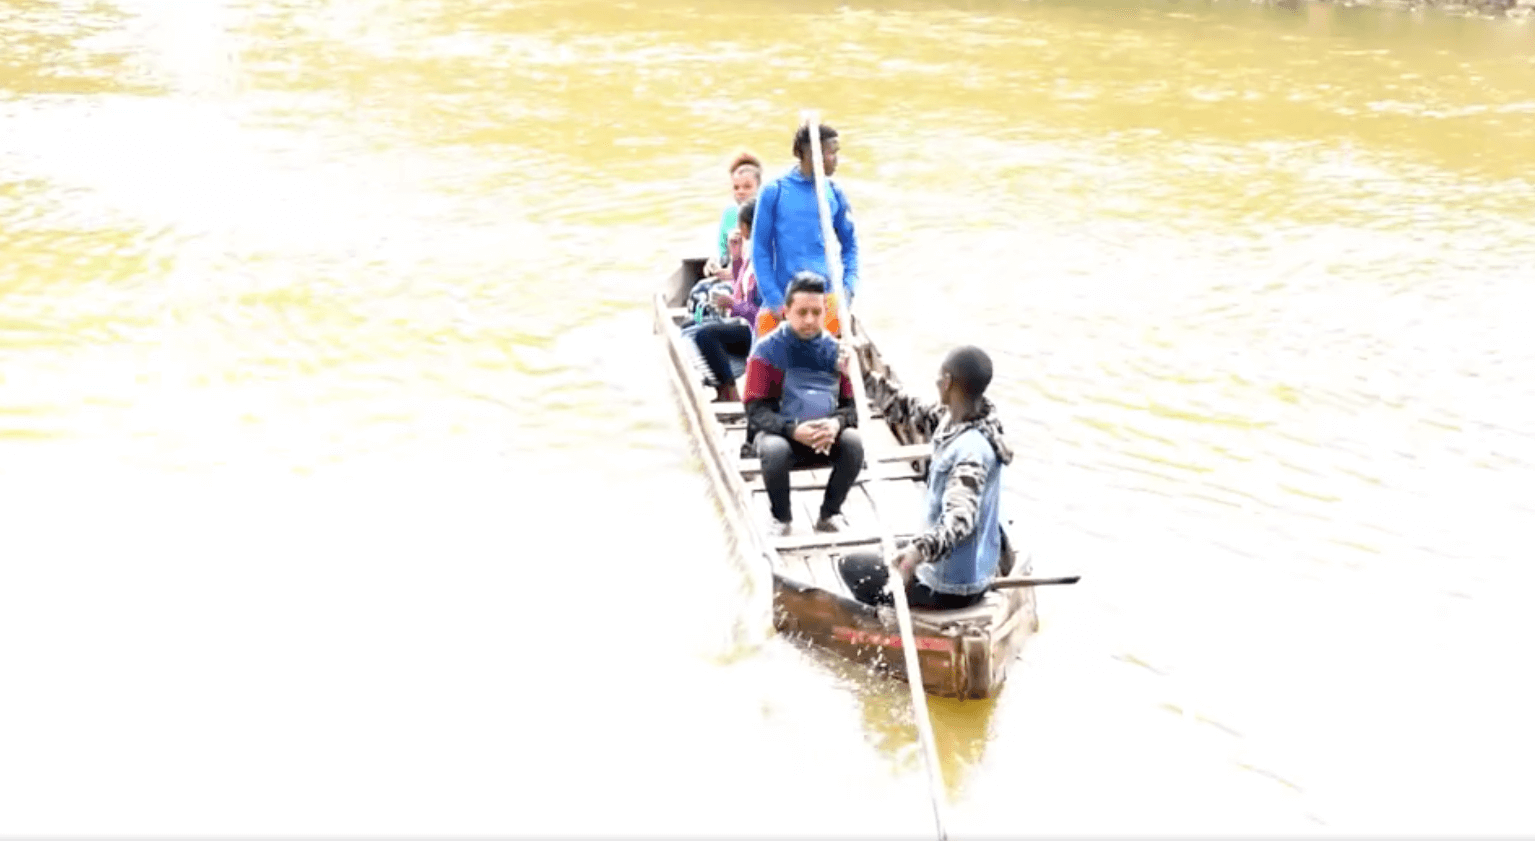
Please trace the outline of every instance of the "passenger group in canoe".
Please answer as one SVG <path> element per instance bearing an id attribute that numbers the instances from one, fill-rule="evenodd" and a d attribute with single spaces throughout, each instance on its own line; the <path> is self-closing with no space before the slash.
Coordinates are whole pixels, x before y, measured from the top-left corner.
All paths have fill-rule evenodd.
<path id="1" fill-rule="evenodd" d="M 936 402 L 922 401 L 870 369 L 869 345 L 858 337 L 837 341 L 837 296 L 828 288 L 825 246 L 817 203 L 809 128 L 803 125 L 794 136 L 792 152 L 798 164 L 763 186 L 761 161 L 747 152 L 736 156 L 730 167 L 734 199 L 721 220 L 717 257 L 711 259 L 689 297 L 695 323 L 689 331 L 717 384 L 717 401 L 743 401 L 747 419 L 748 447 L 759 457 L 770 506 L 769 534 L 782 537 L 793 532 L 789 472 L 794 467 L 832 466 L 815 531 L 836 532 L 848 527 L 840 509 L 863 467 L 864 455 L 848 372 L 849 355 L 858 352 L 868 398 L 891 424 L 911 426 L 933 442 L 925 509 L 926 528 L 900 550 L 894 565 L 904 580 L 911 607 L 952 610 L 980 602 L 995 577 L 1004 551 L 1000 507 L 1003 468 L 1013 460 L 993 403 L 984 395 L 993 374 L 990 357 L 977 347 L 953 349 L 939 366 Z M 833 228 L 839 240 L 849 307 L 858 287 L 858 240 L 847 196 L 830 178 L 836 170 L 840 144 L 836 130 L 822 124 L 819 129 Z M 856 598 L 868 604 L 889 604 L 888 568 L 878 553 L 845 555 L 840 571 Z M 728 355 L 747 356 L 745 382 L 738 391 Z"/>

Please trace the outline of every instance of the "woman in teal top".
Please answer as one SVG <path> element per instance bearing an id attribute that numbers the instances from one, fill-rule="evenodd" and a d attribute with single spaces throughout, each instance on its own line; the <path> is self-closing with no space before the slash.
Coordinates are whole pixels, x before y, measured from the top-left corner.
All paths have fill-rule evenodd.
<path id="1" fill-rule="evenodd" d="M 732 160 L 730 168 L 732 182 L 733 202 L 723 211 L 719 232 L 717 252 L 719 265 L 724 270 L 730 269 L 731 258 L 728 247 L 729 234 L 737 228 L 739 208 L 745 203 L 755 201 L 761 184 L 762 170 L 760 159 L 750 153 L 743 151 Z"/>

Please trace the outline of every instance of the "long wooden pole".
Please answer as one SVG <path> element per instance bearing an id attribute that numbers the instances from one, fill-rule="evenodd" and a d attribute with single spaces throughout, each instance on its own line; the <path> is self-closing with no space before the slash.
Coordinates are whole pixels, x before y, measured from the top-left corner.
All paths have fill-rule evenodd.
<path id="1" fill-rule="evenodd" d="M 926 767 L 930 797 L 938 838 L 942 841 L 947 839 L 944 803 L 942 771 L 922 681 L 912 622 L 903 579 L 893 564 L 897 553 L 892 533 L 881 523 L 880 530 L 882 552 L 887 564 L 891 564 L 890 585 L 900 631 L 908 681 L 913 703 L 915 724 Z M 832 244 L 837 238 L 832 222 L 820 138 L 819 118 L 815 110 L 804 113 L 804 124 L 808 129 L 817 201 L 826 253 L 827 268 L 838 301 L 838 339 L 852 332 L 851 304 L 844 287 L 840 255 L 833 256 Z M 870 415 L 858 354 L 852 353 L 848 365 L 848 375 L 854 392 L 855 410 L 860 420 L 870 420 Z"/>

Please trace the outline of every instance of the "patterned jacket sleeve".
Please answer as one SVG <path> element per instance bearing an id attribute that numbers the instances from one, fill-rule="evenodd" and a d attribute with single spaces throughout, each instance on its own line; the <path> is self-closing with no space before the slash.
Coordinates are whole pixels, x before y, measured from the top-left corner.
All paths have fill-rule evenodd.
<path id="1" fill-rule="evenodd" d="M 919 549 L 922 561 L 932 561 L 942 557 L 974 533 L 979 514 L 981 492 L 991 466 L 979 452 L 962 453 L 948 476 L 942 495 L 942 506 L 938 524 L 914 538 L 913 545 Z"/>
<path id="2" fill-rule="evenodd" d="M 883 413 L 886 421 L 894 425 L 909 425 L 922 436 L 931 436 L 941 424 L 945 410 L 935 403 L 928 403 L 905 393 L 882 374 L 863 368 L 863 375 L 866 391 L 871 403 Z"/>

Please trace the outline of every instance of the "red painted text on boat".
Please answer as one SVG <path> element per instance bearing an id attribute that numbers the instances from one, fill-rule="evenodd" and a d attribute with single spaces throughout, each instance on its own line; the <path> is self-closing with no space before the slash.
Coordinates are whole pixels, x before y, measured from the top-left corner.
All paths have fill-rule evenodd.
<path id="1" fill-rule="evenodd" d="M 900 635 L 891 635 L 835 625 L 832 630 L 833 637 L 838 640 L 860 645 L 879 645 L 896 648 L 903 647 Z M 953 646 L 948 639 L 916 636 L 913 640 L 918 650 L 951 651 Z"/>

